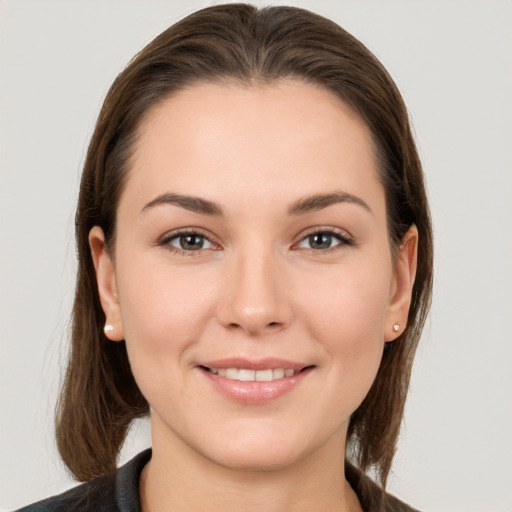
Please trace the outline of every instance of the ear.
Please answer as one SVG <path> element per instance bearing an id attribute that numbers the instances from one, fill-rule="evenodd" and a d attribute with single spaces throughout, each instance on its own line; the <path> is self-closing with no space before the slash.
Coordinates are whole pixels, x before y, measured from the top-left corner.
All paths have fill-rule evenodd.
<path id="1" fill-rule="evenodd" d="M 391 287 L 390 302 L 388 310 L 387 319 L 384 329 L 385 337 L 385 341 L 392 341 L 398 337 L 404 331 L 406 327 L 416 273 L 417 265 L 418 239 L 418 231 L 415 225 L 412 225 L 405 234 L 403 238 L 396 257 Z"/>
<path id="2" fill-rule="evenodd" d="M 111 341 L 120 341 L 124 339 L 124 334 L 118 297 L 114 264 L 106 247 L 104 234 L 102 229 L 98 226 L 94 226 L 89 233 L 89 244 L 95 269 L 98 289 L 101 303 L 106 319 L 106 324 L 114 328 L 110 330 L 105 330 L 105 334 Z"/>

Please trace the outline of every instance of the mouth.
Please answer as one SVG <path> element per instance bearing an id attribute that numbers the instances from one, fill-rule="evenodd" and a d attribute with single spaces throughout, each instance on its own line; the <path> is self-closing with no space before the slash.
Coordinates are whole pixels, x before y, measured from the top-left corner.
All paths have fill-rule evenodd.
<path id="1" fill-rule="evenodd" d="M 272 368 L 256 370 L 252 369 L 231 367 L 227 368 L 223 368 L 199 366 L 204 370 L 220 377 L 223 377 L 230 380 L 234 380 L 242 382 L 269 382 L 295 376 L 308 368 L 312 368 L 312 366 L 307 366 L 301 369 L 285 368 Z"/>
<path id="2" fill-rule="evenodd" d="M 233 359 L 200 364 L 196 366 L 205 375 L 214 387 L 229 399 L 246 404 L 259 404 L 268 403 L 296 389 L 316 367 L 315 365 L 307 365 L 281 360 L 270 360 L 255 362 Z"/>

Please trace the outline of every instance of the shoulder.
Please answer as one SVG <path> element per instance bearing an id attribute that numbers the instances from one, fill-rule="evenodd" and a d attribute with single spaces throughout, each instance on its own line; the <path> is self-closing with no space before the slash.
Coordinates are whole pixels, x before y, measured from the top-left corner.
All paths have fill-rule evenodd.
<path id="1" fill-rule="evenodd" d="M 58 495 L 21 508 L 16 512 L 85 512 L 89 511 L 100 512 L 140 512 L 139 493 L 139 478 L 142 470 L 151 457 L 151 450 L 146 450 L 138 455 L 112 474 L 98 477 Z"/>
<path id="2" fill-rule="evenodd" d="M 16 512 L 47 512 L 82 511 L 94 510 L 105 512 L 117 511 L 115 495 L 115 475 L 109 475 L 96 478 L 71 489 L 63 493 L 27 506 Z"/>
<path id="3" fill-rule="evenodd" d="M 358 497 L 364 512 L 420 512 L 411 507 L 383 490 L 367 476 L 351 464 L 346 461 L 345 470 L 347 479 L 353 489 L 356 493 Z"/>

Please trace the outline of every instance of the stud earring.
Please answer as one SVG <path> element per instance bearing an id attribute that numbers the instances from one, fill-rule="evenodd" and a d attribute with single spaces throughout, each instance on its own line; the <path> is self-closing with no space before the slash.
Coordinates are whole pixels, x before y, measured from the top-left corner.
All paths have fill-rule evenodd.
<path id="1" fill-rule="evenodd" d="M 396 322 L 393 326 L 393 330 L 394 332 L 398 332 L 400 328 L 399 324 L 397 323 Z"/>
<path id="2" fill-rule="evenodd" d="M 110 332 L 114 330 L 114 326 L 111 324 L 106 324 L 104 327 L 104 331 L 105 333 Z"/>

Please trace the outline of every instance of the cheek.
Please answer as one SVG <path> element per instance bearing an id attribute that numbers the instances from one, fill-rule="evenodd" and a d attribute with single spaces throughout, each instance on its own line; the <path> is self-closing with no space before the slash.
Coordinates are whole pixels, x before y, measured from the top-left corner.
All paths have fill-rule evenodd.
<path id="1" fill-rule="evenodd" d="M 389 293 L 390 273 L 386 269 L 373 272 L 363 269 L 359 272 L 355 268 L 348 271 L 332 272 L 323 279 L 317 279 L 314 284 L 305 284 L 309 292 L 300 294 L 304 299 L 302 303 L 303 316 L 309 318 L 319 331 L 324 333 L 331 339 L 338 337 L 342 340 L 362 341 L 374 338 L 383 343 L 384 329 L 384 323 L 389 302 Z"/>
<path id="2" fill-rule="evenodd" d="M 215 283 L 211 275 L 209 279 L 199 274 L 174 268 L 171 273 L 169 266 L 160 264 L 150 265 L 146 264 L 143 271 L 135 272 L 136 265 L 119 266 L 119 293 L 123 326 L 129 359 L 133 374 L 140 389 L 154 410 L 159 411 L 168 403 L 179 404 L 183 397 L 195 398 L 190 393 L 185 376 L 191 360 L 190 355 L 201 336 L 210 309 Z"/>
<path id="3" fill-rule="evenodd" d="M 118 265 L 119 293 L 124 332 L 131 361 L 136 358 L 156 360 L 156 364 L 179 360 L 190 345 L 197 341 L 204 326 L 204 318 L 210 314 L 212 299 L 215 294 L 216 284 L 212 275 L 206 276 L 200 269 L 192 273 L 188 267 L 182 269 L 159 263 L 136 266 L 136 261 Z"/>
<path id="4" fill-rule="evenodd" d="M 365 271 L 357 272 L 353 267 L 351 272 L 331 273 L 330 279 L 318 280 L 326 285 L 311 287 L 308 299 L 302 302 L 302 316 L 308 323 L 308 329 L 312 337 L 319 344 L 331 363 L 331 378 L 339 383 L 343 388 L 352 390 L 353 408 L 357 407 L 368 391 L 375 377 L 381 361 L 384 344 L 384 330 L 389 297 L 390 271 L 385 269 L 373 272 Z"/>

